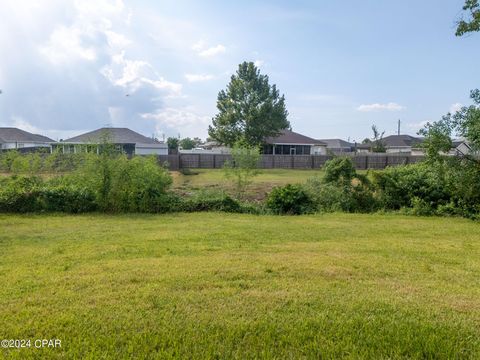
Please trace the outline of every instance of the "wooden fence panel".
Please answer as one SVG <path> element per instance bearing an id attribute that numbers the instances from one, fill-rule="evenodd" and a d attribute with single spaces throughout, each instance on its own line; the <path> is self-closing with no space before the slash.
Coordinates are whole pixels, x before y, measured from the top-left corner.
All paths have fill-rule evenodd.
<path id="1" fill-rule="evenodd" d="M 309 169 L 313 168 L 313 157 L 310 155 L 299 155 L 295 156 L 291 156 L 293 161 L 292 167 L 296 169 Z"/>
<path id="2" fill-rule="evenodd" d="M 276 168 L 283 169 L 319 169 L 323 167 L 327 161 L 334 157 L 331 155 L 261 155 L 259 162 L 259 168 L 264 169 L 272 169 Z M 179 154 L 177 155 L 159 155 L 158 158 L 160 164 L 168 163 L 170 170 L 177 170 L 183 168 L 194 168 L 217 169 L 223 168 L 226 161 L 231 159 L 231 155 L 227 154 Z M 395 166 L 416 163 L 424 160 L 425 156 L 416 156 L 404 154 L 357 154 L 353 155 L 348 155 L 352 160 L 356 169 L 360 170 L 373 169 L 383 169 L 388 166 Z"/>

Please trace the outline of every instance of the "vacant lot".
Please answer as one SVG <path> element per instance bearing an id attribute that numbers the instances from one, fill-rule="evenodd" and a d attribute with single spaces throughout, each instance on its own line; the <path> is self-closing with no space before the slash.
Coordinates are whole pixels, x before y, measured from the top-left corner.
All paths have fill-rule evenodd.
<path id="1" fill-rule="evenodd" d="M 246 197 L 250 199 L 262 200 L 273 187 L 297 183 L 304 183 L 310 178 L 323 175 L 322 170 L 303 170 L 281 169 L 262 169 L 258 175 L 252 178 L 252 184 L 248 186 Z M 232 182 L 227 179 L 222 169 L 191 169 L 191 175 L 185 175 L 179 172 L 172 172 L 172 176 L 174 181 L 174 188 L 178 190 L 206 189 L 211 188 L 222 189 L 232 193 L 233 187 Z"/>
<path id="2" fill-rule="evenodd" d="M 197 213 L 160 216 L 39 216 L 0 216 L 0 339 L 62 339 L 62 349 L 42 349 L 0 350 L 4 356 L 21 359 L 37 357 L 52 358 L 242 358 L 480 358 L 480 224 L 462 219 L 404 217 L 393 215 L 326 215 L 295 217 L 280 217 Z"/>

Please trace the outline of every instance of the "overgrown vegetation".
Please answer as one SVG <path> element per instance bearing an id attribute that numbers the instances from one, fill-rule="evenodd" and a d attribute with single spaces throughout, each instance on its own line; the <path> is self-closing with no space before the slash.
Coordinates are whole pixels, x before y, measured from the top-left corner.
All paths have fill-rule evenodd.
<path id="1" fill-rule="evenodd" d="M 214 186 L 177 190 L 171 188 L 172 180 L 170 173 L 157 163 L 156 157 L 135 157 L 131 159 L 115 153 L 85 154 L 69 157 L 73 170 L 53 176 L 35 176 L 35 172 L 38 168 L 37 155 L 19 155 L 11 153 L 1 159 L 3 163 L 10 162 L 24 165 L 12 169 L 23 169 L 0 179 L 0 212 L 61 212 L 78 213 L 96 211 L 117 213 L 126 212 L 160 213 L 169 212 L 221 211 L 243 213 L 303 214 L 315 212 L 335 212 L 368 213 L 379 211 L 398 211 L 415 215 L 461 216 L 474 219 L 480 216 L 480 171 L 475 162 L 466 158 L 446 157 L 434 157 L 423 163 L 388 168 L 381 171 L 372 171 L 366 174 L 357 172 L 350 158 L 338 157 L 326 163 L 322 175 L 309 178 L 305 183 L 289 184 L 273 188 L 264 201 L 253 200 L 247 201 L 245 194 L 248 186 L 257 172 L 257 151 L 243 148 L 234 153 L 235 165 L 229 163 L 225 170 L 234 185 L 230 190 Z M 52 158 L 42 156 L 42 164 L 51 162 L 59 157 L 53 153 Z M 64 169 L 64 163 L 55 162 Z M 52 167 L 54 173 L 59 171 Z"/>
<path id="2" fill-rule="evenodd" d="M 247 188 L 251 183 L 253 177 L 259 174 L 258 164 L 260 159 L 260 151 L 258 147 L 249 145 L 238 141 L 231 150 L 232 159 L 224 164 L 224 170 L 226 178 L 233 181 L 236 195 L 237 198 L 242 198 Z"/>

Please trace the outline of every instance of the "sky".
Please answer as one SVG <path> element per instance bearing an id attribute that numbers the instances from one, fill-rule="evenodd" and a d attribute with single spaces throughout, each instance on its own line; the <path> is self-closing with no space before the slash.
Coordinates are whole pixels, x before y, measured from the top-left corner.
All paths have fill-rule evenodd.
<path id="1" fill-rule="evenodd" d="M 480 33 L 458 38 L 454 36 L 456 22 L 460 17 L 463 0 L 406 0 L 402 1 L 364 0 L 329 1 L 325 0 L 282 1 L 266 0 L 219 1 L 167 0 L 160 1 L 132 0 L 0 0 L 0 126 L 13 126 L 57 139 L 63 139 L 105 126 L 130 128 L 147 136 L 166 137 L 173 136 L 206 138 L 208 126 L 216 112 L 216 96 L 227 84 L 241 61 L 253 61 L 285 95 L 292 130 L 317 139 L 336 138 L 358 141 L 371 136 L 373 123 L 387 135 L 396 133 L 399 118 L 402 133 L 414 135 L 428 121 L 435 121 L 448 112 L 469 104 L 469 91 L 479 86 Z"/>

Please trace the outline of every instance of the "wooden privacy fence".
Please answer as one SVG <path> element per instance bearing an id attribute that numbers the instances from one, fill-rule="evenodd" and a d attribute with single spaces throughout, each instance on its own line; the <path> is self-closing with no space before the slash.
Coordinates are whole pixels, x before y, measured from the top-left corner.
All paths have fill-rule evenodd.
<path id="1" fill-rule="evenodd" d="M 225 154 L 179 154 L 175 155 L 159 155 L 158 159 L 160 163 L 167 164 L 170 170 L 175 170 L 193 168 L 216 169 L 223 168 L 226 161 L 231 159 L 231 155 Z M 267 169 L 321 169 L 325 162 L 335 157 L 330 155 L 261 155 L 258 168 Z M 424 156 L 420 156 L 403 154 L 360 154 L 348 155 L 352 160 L 357 170 L 376 169 L 383 169 L 389 166 L 395 166 L 414 163 L 424 160 Z"/>

